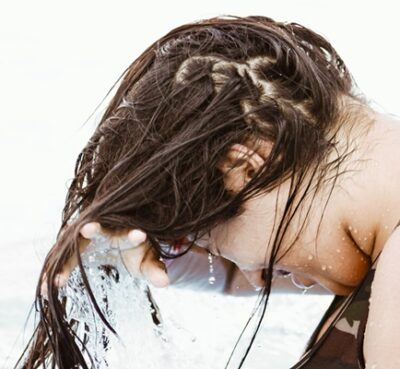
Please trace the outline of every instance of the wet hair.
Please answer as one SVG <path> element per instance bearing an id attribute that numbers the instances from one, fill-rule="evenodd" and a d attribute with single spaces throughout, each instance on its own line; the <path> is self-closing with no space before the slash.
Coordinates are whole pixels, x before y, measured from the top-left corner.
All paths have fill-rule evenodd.
<path id="1" fill-rule="evenodd" d="M 46 257 L 40 279 L 46 274 L 48 286 L 48 301 L 40 297 L 40 281 L 36 293 L 36 307 L 39 319 L 35 332 L 19 364 L 24 368 L 37 368 L 44 364 L 52 368 L 88 367 L 76 336 L 76 324 L 65 321 L 65 305 L 58 298 L 58 288 L 51 283 L 69 258 L 78 251 L 79 230 L 87 222 L 96 221 L 109 230 L 140 229 L 146 232 L 154 250 L 164 258 L 180 257 L 159 246 L 190 234 L 196 235 L 240 214 L 246 201 L 258 194 L 272 190 L 284 181 L 290 180 L 290 192 L 272 244 L 272 253 L 266 269 L 262 309 L 264 314 L 271 288 L 272 271 L 280 245 L 289 224 L 305 196 L 318 190 L 323 183 L 334 182 L 340 173 L 340 166 L 347 154 L 339 155 L 332 161 L 326 159 L 336 148 L 335 133 L 342 124 L 349 124 L 342 117 L 342 96 L 361 100 L 355 93 L 355 84 L 343 61 L 326 39 L 300 24 L 278 22 L 264 16 L 220 16 L 183 25 L 172 30 L 148 47 L 124 72 L 114 95 L 92 136 L 77 158 L 74 177 L 69 187 L 57 240 Z M 234 193 L 225 189 L 223 173 L 217 167 L 232 145 L 250 140 L 273 142 L 272 150 L 264 164 L 239 192 Z M 94 300 L 78 253 L 78 263 L 88 295 Z M 242 364 L 251 346 L 252 340 L 241 362 Z M 98 305 L 93 301 L 97 313 L 101 315 Z"/>

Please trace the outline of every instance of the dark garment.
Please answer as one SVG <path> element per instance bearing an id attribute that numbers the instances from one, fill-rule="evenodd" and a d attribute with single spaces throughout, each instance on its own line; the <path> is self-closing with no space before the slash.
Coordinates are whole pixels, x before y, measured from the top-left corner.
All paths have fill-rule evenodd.
<path id="1" fill-rule="evenodd" d="M 368 316 L 371 285 L 375 271 L 375 267 L 372 267 L 355 290 L 348 296 L 336 296 L 311 337 L 306 349 L 306 353 L 300 362 L 295 365 L 291 369 L 364 369 L 365 365 L 363 351 L 363 341 L 365 328 Z M 320 330 L 326 321 L 338 307 L 341 311 L 317 343 L 313 346 Z"/>
<path id="2" fill-rule="evenodd" d="M 336 296 L 309 340 L 303 356 L 299 362 L 289 369 L 365 369 L 365 360 L 363 352 L 363 346 L 364 336 L 369 310 L 369 302 L 371 291 L 371 285 L 374 278 L 377 263 L 379 256 L 378 256 L 360 283 L 349 296 Z M 337 310 L 339 311 L 336 317 L 325 332 L 315 344 L 319 332 L 326 321 Z M 394 228 L 392 232 L 400 225 L 400 220 Z"/>
<path id="3" fill-rule="evenodd" d="M 363 350 L 363 343 L 365 328 L 368 316 L 369 304 L 369 300 L 371 293 L 371 285 L 375 275 L 376 261 L 356 289 L 348 296 L 335 296 L 331 304 L 310 339 L 302 359 L 294 366 L 290 369 L 365 369 L 365 364 Z M 314 343 L 322 326 L 336 309 L 340 311 L 335 319 L 316 344 Z"/>

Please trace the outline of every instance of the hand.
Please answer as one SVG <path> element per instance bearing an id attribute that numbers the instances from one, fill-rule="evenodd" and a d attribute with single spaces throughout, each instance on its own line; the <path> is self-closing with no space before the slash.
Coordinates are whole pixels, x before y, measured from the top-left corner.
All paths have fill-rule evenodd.
<path id="1" fill-rule="evenodd" d="M 156 287 L 164 287 L 169 284 L 169 280 L 164 263 L 159 260 L 156 253 L 147 240 L 146 234 L 139 230 L 134 230 L 112 233 L 105 231 L 98 222 L 84 224 L 80 231 L 82 238 L 79 239 L 79 249 L 81 254 L 84 251 L 94 237 L 99 233 L 101 233 L 111 238 L 120 237 L 126 235 L 132 244 L 132 248 L 121 250 L 121 256 L 126 267 L 133 276 L 147 280 Z M 72 271 L 78 264 L 76 253 L 66 262 L 62 270 L 55 278 L 54 283 L 57 287 L 61 287 L 65 285 Z M 47 298 L 47 280 L 44 276 L 41 286 L 41 295 Z"/>

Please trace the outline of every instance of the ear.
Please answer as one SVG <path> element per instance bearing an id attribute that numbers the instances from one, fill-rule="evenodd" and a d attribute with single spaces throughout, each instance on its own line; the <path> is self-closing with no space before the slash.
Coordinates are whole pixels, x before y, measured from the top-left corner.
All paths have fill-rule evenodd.
<path id="1" fill-rule="evenodd" d="M 230 148 L 227 154 L 218 167 L 222 172 L 224 176 L 224 181 L 226 189 L 235 193 L 240 191 L 251 179 L 257 171 L 261 168 L 272 149 L 272 143 L 268 143 L 263 140 L 264 144 L 256 150 L 251 147 L 250 143 L 238 144 L 233 144 Z"/>

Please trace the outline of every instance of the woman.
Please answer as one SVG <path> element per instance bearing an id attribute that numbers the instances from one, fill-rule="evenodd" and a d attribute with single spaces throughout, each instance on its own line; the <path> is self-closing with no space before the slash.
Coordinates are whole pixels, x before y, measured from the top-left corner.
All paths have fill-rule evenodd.
<path id="1" fill-rule="evenodd" d="M 400 128 L 398 122 L 371 109 L 356 87 L 345 65 L 329 42 L 314 32 L 296 23 L 281 23 L 265 17 L 218 17 L 178 27 L 151 45 L 126 71 L 118 89 L 93 135 L 77 159 L 74 179 L 69 189 L 60 230 L 55 244 L 46 258 L 37 291 L 37 305 L 41 317 L 23 364 L 23 368 L 38 368 L 45 360 L 60 368 L 88 367 L 74 338 L 74 329 L 64 319 L 63 306 L 57 298 L 57 288 L 64 284 L 72 268 L 78 264 L 90 296 L 80 257 L 90 238 L 100 229 L 114 236 L 128 233 L 133 246 L 122 252 L 130 269 L 160 287 L 170 283 L 162 260 L 172 266 L 198 246 L 234 263 L 253 285 L 261 287 L 264 298 L 263 314 L 267 305 L 273 276 L 291 274 L 295 283 L 301 286 L 320 285 L 337 296 L 310 342 L 308 351 L 294 368 L 400 368 L 397 356 L 400 331 L 395 308 L 400 301 L 396 261 L 400 256 L 400 231 L 396 227 L 400 218 L 400 198 L 397 193 L 400 174 L 397 164 L 389 159 L 398 156 Z M 357 315 L 344 341 L 337 335 L 346 331 L 340 319 L 355 311 Z M 365 306 L 372 283 L 371 304 Z"/>

